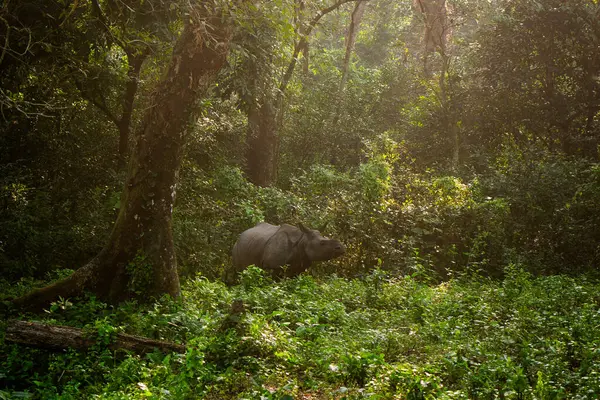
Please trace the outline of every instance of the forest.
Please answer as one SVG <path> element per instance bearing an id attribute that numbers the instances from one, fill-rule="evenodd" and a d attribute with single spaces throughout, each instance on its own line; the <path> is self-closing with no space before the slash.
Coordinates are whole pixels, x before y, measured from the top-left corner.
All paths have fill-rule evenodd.
<path id="1" fill-rule="evenodd" d="M 0 10 L 0 399 L 258 399 L 262 400 L 389 399 L 600 399 L 600 0 L 2 0 Z"/>

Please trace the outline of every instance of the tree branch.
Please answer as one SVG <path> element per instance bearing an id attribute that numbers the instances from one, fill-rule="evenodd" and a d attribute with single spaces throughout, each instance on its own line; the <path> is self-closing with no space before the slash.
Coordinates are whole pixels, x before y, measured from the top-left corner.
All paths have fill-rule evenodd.
<path id="1" fill-rule="evenodd" d="M 114 123 L 119 127 L 120 120 L 108 107 L 107 105 L 99 101 L 88 94 L 83 87 L 80 82 L 75 79 L 74 80 L 75 85 L 80 92 L 83 98 L 87 100 L 93 104 L 99 109 Z"/>
<path id="2" fill-rule="evenodd" d="M 126 83 L 123 98 L 122 114 L 118 123 L 119 133 L 119 161 L 122 167 L 124 167 L 127 153 L 133 113 L 135 96 L 138 90 L 139 78 L 142 65 L 150 52 L 148 47 L 140 53 L 136 54 L 131 51 L 126 51 L 128 64 L 128 79 Z"/>
<path id="3" fill-rule="evenodd" d="M 358 0 L 338 0 L 337 2 L 330 6 L 319 11 L 312 19 L 308 25 L 305 32 L 304 31 L 299 41 L 295 46 L 293 55 L 291 60 L 282 79 L 279 89 L 281 95 L 284 93 L 291 78 L 301 50 L 307 46 L 310 34 L 316 25 L 323 16 L 337 9 L 344 4 L 356 1 Z"/>
<path id="4" fill-rule="evenodd" d="M 349 69 L 351 57 L 355 44 L 356 37 L 358 33 L 360 24 L 367 4 L 364 0 L 358 0 L 351 15 L 350 21 L 346 38 L 346 48 L 344 60 L 342 67 L 342 76 L 339 83 L 337 99 L 337 105 L 335 109 L 332 125 L 334 128 L 339 120 L 342 103 L 342 99 L 349 73 Z"/>
<path id="5" fill-rule="evenodd" d="M 3 18 L 0 15 L 0 21 L 1 21 L 5 24 L 6 28 L 6 32 L 5 41 L 4 45 L 2 49 L 2 53 L 0 56 L 0 65 L 4 59 L 6 53 L 9 46 L 10 31 L 11 27 L 7 21 Z"/>
<path id="6" fill-rule="evenodd" d="M 96 11 L 98 13 L 98 17 L 103 28 L 106 33 L 125 51 L 127 47 L 126 44 L 112 33 L 108 25 L 108 21 L 100 5 L 98 0 L 92 0 L 92 6 Z"/>

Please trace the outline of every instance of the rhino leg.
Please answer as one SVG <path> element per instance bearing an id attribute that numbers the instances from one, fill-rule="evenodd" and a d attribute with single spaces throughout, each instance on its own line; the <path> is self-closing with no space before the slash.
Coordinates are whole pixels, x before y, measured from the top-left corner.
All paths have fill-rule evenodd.
<path id="1" fill-rule="evenodd" d="M 307 271 L 310 266 L 311 262 L 308 260 L 301 259 L 289 264 L 289 265 L 285 272 L 285 276 L 288 277 L 293 277 L 297 276 L 306 271 Z"/>

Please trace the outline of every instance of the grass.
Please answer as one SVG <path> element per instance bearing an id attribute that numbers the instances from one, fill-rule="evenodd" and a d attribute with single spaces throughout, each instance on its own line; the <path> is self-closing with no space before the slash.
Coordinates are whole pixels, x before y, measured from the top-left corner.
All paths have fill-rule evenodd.
<path id="1" fill-rule="evenodd" d="M 101 344 L 85 352 L 50 353 L 0 342 L 0 398 L 111 399 L 419 399 L 594 399 L 600 394 L 600 284 L 586 279 L 557 276 L 534 278 L 516 267 L 510 267 L 503 282 L 474 277 L 449 281 L 439 285 L 428 285 L 409 277 L 391 278 L 378 269 L 360 281 L 331 277 L 317 280 L 309 275 L 274 283 L 256 267 L 245 271 L 238 286 L 230 287 L 198 277 L 185 283 L 182 303 L 164 299 L 148 307 L 129 302 L 115 309 L 93 298 L 63 300 L 54 304 L 43 317 L 45 322 L 85 327 L 101 335 L 114 329 L 187 344 L 187 354 L 151 354 L 144 356 L 109 351 Z"/>

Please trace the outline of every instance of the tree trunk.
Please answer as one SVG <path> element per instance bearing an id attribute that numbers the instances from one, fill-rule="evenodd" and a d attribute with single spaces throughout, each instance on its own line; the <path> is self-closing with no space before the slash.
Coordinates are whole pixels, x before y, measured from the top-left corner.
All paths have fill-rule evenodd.
<path id="1" fill-rule="evenodd" d="M 302 36 L 305 29 L 304 24 L 305 4 L 305 0 L 296 0 L 296 4 L 294 18 L 294 32 L 297 37 Z M 302 66 L 303 74 L 307 75 L 309 71 L 309 46 L 307 41 L 300 52 L 303 56 L 302 62 Z"/>
<path id="2" fill-rule="evenodd" d="M 186 127 L 190 120 L 197 98 L 211 86 L 217 73 L 225 63 L 232 32 L 232 21 L 223 17 L 223 10 L 217 9 L 212 0 L 201 1 L 199 7 L 191 10 L 189 18 L 175 47 L 168 72 L 151 97 L 150 105 L 136 134 L 137 141 L 129 164 L 128 175 L 123 192 L 120 212 L 107 245 L 94 259 L 67 278 L 52 285 L 35 291 L 14 301 L 17 306 L 33 309 L 39 309 L 58 297 L 77 296 L 87 289 L 107 301 L 116 302 L 136 295 L 146 300 L 166 294 L 176 297 L 181 295 L 172 235 L 172 210 L 175 197 L 177 178 L 182 156 Z"/>
<path id="3" fill-rule="evenodd" d="M 354 10 L 352 13 L 351 18 L 346 37 L 346 47 L 345 56 L 342 68 L 342 76 L 339 87 L 339 93 L 343 92 L 348 78 L 350 61 L 355 44 L 360 25 L 367 3 L 365 0 L 358 0 Z"/>
<path id="4" fill-rule="evenodd" d="M 96 340 L 88 335 L 81 329 L 72 327 L 64 326 L 49 325 L 35 322 L 17 321 L 9 321 L 5 337 L 6 342 L 12 342 L 28 346 L 52 350 L 75 349 L 86 349 L 96 345 Z M 131 351 L 140 354 L 150 353 L 156 349 L 166 352 L 170 352 L 185 353 L 186 349 L 184 345 L 151 339 L 144 337 L 119 333 L 115 337 L 113 342 L 108 344 L 108 348 L 115 350 L 119 349 Z"/>
<path id="5" fill-rule="evenodd" d="M 346 48 L 344 60 L 342 67 L 342 75 L 338 89 L 337 103 L 332 124 L 332 128 L 335 128 L 339 120 L 343 98 L 343 96 L 348 78 L 351 56 L 355 45 L 356 37 L 359 31 L 360 24 L 367 4 L 367 2 L 363 0 L 358 0 L 352 13 L 346 37 Z"/>
<path id="6" fill-rule="evenodd" d="M 446 46 L 450 28 L 447 22 L 447 13 L 448 15 L 446 0 L 415 0 L 415 4 L 418 8 L 419 12 L 423 14 L 425 26 L 423 37 L 424 37 L 425 49 L 427 53 L 433 52 L 439 49 L 444 50 Z"/>
<path id="7" fill-rule="evenodd" d="M 423 57 L 423 64 L 424 74 L 427 78 L 431 77 L 432 72 L 429 65 L 429 54 L 437 51 L 442 55 L 446 53 L 446 45 L 451 32 L 451 27 L 448 22 L 448 6 L 445 0 L 414 0 L 414 4 L 418 11 L 423 16 L 424 28 L 423 39 L 425 46 L 425 51 Z"/>
<path id="8" fill-rule="evenodd" d="M 272 52 L 262 43 L 253 36 L 248 41 L 249 50 L 256 55 L 248 58 L 246 64 L 250 78 L 248 85 L 248 93 L 246 97 L 248 125 L 246 139 L 246 170 L 249 180 L 256 185 L 264 187 L 270 186 L 274 181 L 275 150 L 276 132 L 274 97 L 273 93 L 275 89 L 271 77 Z"/>
<path id="9" fill-rule="evenodd" d="M 284 111 L 283 105 L 286 89 L 293 75 L 294 70 L 301 52 L 306 51 L 305 56 L 308 57 L 308 38 L 316 25 L 323 16 L 337 9 L 342 5 L 357 0 L 337 0 L 334 4 L 319 11 L 302 30 L 298 30 L 299 39 L 295 46 L 293 54 L 280 83 L 278 92 L 274 99 L 265 89 L 265 95 L 257 96 L 260 100 L 251 100 L 248 116 L 249 127 L 247 141 L 247 169 L 250 181 L 261 186 L 270 186 L 277 178 L 277 169 L 279 157 L 279 139 L 278 134 L 283 123 Z"/>
<path id="10" fill-rule="evenodd" d="M 456 118 L 456 113 L 453 107 L 452 91 L 450 86 L 450 64 L 451 58 L 447 48 L 447 43 L 451 33 L 451 27 L 448 22 L 448 6 L 445 0 L 414 0 L 414 5 L 423 16 L 425 26 L 424 35 L 425 51 L 423 57 L 423 69 L 424 75 L 427 79 L 431 78 L 433 73 L 428 63 L 430 53 L 437 52 L 442 60 L 439 70 L 438 87 L 439 91 L 437 95 L 441 114 L 443 134 L 447 135 L 449 146 L 449 159 L 451 168 L 456 171 L 460 165 L 461 149 L 461 132 L 460 123 Z"/>
<path id="11" fill-rule="evenodd" d="M 248 127 L 247 146 L 248 150 L 247 157 L 248 174 L 250 181 L 257 185 L 264 187 L 270 186 L 275 181 L 275 157 L 277 141 L 276 120 L 276 113 L 271 99 L 268 95 L 263 97 L 261 102 L 253 101 L 248 112 Z"/>
<path id="12" fill-rule="evenodd" d="M 111 32 L 110 25 L 106 17 L 98 0 L 93 0 L 91 4 L 93 13 L 99 21 L 102 28 L 126 54 L 128 67 L 127 75 L 127 79 L 122 97 L 121 116 L 117 118 L 117 113 L 111 110 L 102 94 L 94 90 L 86 88 L 85 84 L 75 79 L 75 84 L 81 92 L 83 98 L 89 101 L 101 110 L 116 126 L 119 132 L 118 155 L 118 165 L 120 170 L 125 170 L 129 147 L 129 141 L 131 134 L 131 124 L 135 98 L 138 88 L 141 68 L 144 62 L 150 53 L 151 49 L 149 45 L 143 42 L 141 47 L 139 43 L 133 44 L 118 38 Z M 89 54 L 81 54 L 82 58 L 86 59 Z"/>
<path id="13" fill-rule="evenodd" d="M 451 154 L 450 156 L 451 164 L 451 168 L 455 171 L 457 171 L 460 164 L 460 155 L 461 139 L 460 128 L 457 120 L 456 119 L 456 113 L 452 106 L 452 100 L 451 96 L 448 92 L 449 73 L 450 63 L 450 57 L 440 48 L 440 53 L 442 60 L 442 65 L 439 78 L 439 99 L 443 123 L 443 129 L 449 138 Z"/>
<path id="14" fill-rule="evenodd" d="M 132 52 L 136 50 L 127 50 L 128 68 L 128 80 L 126 84 L 123 98 L 122 115 L 118 122 L 119 136 L 119 165 L 122 171 L 125 168 L 128 152 L 129 143 L 135 96 L 137 92 L 140 73 L 142 65 L 147 56 L 147 50 L 137 55 Z"/>

